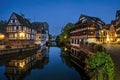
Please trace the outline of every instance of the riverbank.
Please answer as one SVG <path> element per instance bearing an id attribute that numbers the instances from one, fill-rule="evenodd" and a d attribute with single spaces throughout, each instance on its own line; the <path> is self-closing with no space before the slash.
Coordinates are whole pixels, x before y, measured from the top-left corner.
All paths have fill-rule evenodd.
<path id="1" fill-rule="evenodd" d="M 5 55 L 17 53 L 20 53 L 30 51 L 35 50 L 40 48 L 40 45 L 35 45 L 33 46 L 29 47 L 31 46 L 23 48 L 11 48 L 0 50 L 0 56 Z"/>

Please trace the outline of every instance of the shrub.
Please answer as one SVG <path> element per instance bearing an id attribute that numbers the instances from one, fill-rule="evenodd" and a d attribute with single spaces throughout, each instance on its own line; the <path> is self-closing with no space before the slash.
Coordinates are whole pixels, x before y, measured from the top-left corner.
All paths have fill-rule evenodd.
<path id="1" fill-rule="evenodd" d="M 92 77 L 92 80 L 96 80 L 95 77 L 95 75 L 100 76 L 98 77 L 109 78 L 106 80 L 113 80 L 114 76 L 114 64 L 110 56 L 103 52 L 97 52 L 96 54 L 92 54 L 90 57 L 85 60 L 86 66 L 86 71 L 90 72 L 92 73 L 88 73 L 89 77 Z M 102 77 L 101 75 L 102 73 Z"/>

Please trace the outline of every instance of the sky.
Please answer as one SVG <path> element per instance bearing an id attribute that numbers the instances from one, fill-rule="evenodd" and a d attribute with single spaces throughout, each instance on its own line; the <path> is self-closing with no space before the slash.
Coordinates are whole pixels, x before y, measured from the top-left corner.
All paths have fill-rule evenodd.
<path id="1" fill-rule="evenodd" d="M 0 0 L 0 20 L 8 20 L 13 11 L 19 14 L 24 14 L 27 19 L 28 17 L 31 21 L 32 22 L 36 21 L 39 22 L 48 22 L 49 26 L 49 30 L 51 34 L 55 35 L 60 34 L 62 27 L 63 27 L 68 23 L 70 22 L 75 23 L 77 22 L 81 14 L 85 14 L 85 15 L 97 17 L 104 21 L 107 25 L 108 24 L 113 20 L 115 19 L 116 11 L 119 10 L 120 10 L 120 0 Z"/>

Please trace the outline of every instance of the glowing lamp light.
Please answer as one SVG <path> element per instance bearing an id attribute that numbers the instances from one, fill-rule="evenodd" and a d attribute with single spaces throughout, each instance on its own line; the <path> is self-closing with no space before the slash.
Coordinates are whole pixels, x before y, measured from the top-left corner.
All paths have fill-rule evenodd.
<path id="1" fill-rule="evenodd" d="M 25 63 L 24 62 L 20 62 L 20 65 L 19 65 L 22 69 L 25 65 Z"/>
<path id="2" fill-rule="evenodd" d="M 117 37 L 117 34 L 115 34 L 115 37 Z"/>
<path id="3" fill-rule="evenodd" d="M 64 48 L 65 51 L 67 51 L 67 48 Z"/>
<path id="4" fill-rule="evenodd" d="M 110 40 L 108 34 L 107 37 L 107 42 L 111 41 Z"/>
<path id="5" fill-rule="evenodd" d="M 64 36 L 65 40 L 67 37 L 68 36 Z"/>
<path id="6" fill-rule="evenodd" d="M 5 36 L 2 34 L 0 34 L 0 39 L 4 39 Z"/>
<path id="7" fill-rule="evenodd" d="M 103 29 L 101 32 L 103 33 Z"/>

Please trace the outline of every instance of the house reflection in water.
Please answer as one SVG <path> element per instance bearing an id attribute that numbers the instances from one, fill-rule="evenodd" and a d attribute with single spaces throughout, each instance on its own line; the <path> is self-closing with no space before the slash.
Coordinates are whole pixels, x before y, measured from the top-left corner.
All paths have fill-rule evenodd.
<path id="1" fill-rule="evenodd" d="M 81 80 L 88 80 L 90 79 L 86 76 L 84 68 L 85 66 L 85 62 L 84 64 L 86 57 L 87 59 L 87 54 L 86 54 L 82 52 L 78 49 L 73 47 L 67 48 L 68 47 L 63 47 L 61 50 L 61 55 L 60 55 L 63 62 L 64 63 L 69 67 L 71 67 L 75 68 L 75 69 L 79 74 L 81 76 Z"/>
<path id="2" fill-rule="evenodd" d="M 49 51 L 47 47 L 46 49 L 42 50 L 42 51 L 41 53 L 39 49 L 37 52 L 38 53 L 34 53 L 30 54 L 32 53 L 28 54 L 30 53 L 26 54 L 23 54 L 16 57 L 12 59 L 7 63 L 6 67 L 6 71 L 5 72 L 6 76 L 8 79 L 9 80 L 19 80 L 24 79 L 25 76 L 29 73 L 32 68 L 41 68 L 42 66 L 42 69 L 44 65 L 48 63 L 49 59 L 48 51 Z M 39 63 L 39 67 L 35 65 L 38 63 Z"/>
<path id="3" fill-rule="evenodd" d="M 80 75 L 82 79 L 82 80 L 114 80 L 112 79 L 113 75 L 110 75 L 108 78 L 108 75 L 106 75 L 110 73 L 106 73 L 105 74 L 105 70 L 104 70 L 106 66 L 105 64 L 102 65 L 97 67 L 97 69 L 94 69 L 90 71 L 87 71 L 86 66 L 88 66 L 86 63 L 86 59 L 89 58 L 89 55 L 79 50 L 79 48 L 75 47 L 70 47 L 70 49 L 67 49 L 66 47 L 62 49 L 61 53 L 62 61 L 69 67 L 74 67 L 75 69 Z M 112 69 L 112 68 L 107 67 L 108 69 L 107 70 Z M 112 73 L 113 73 L 112 70 L 109 71 Z M 109 78 L 110 76 L 112 78 L 110 79 Z M 89 76 L 90 75 L 92 76 Z"/>
<path id="4" fill-rule="evenodd" d="M 71 60 L 72 62 L 80 67 L 85 67 L 85 59 L 86 59 L 88 54 L 85 53 L 76 48 L 72 47 L 71 48 L 71 55 L 70 53 L 71 57 Z"/>

